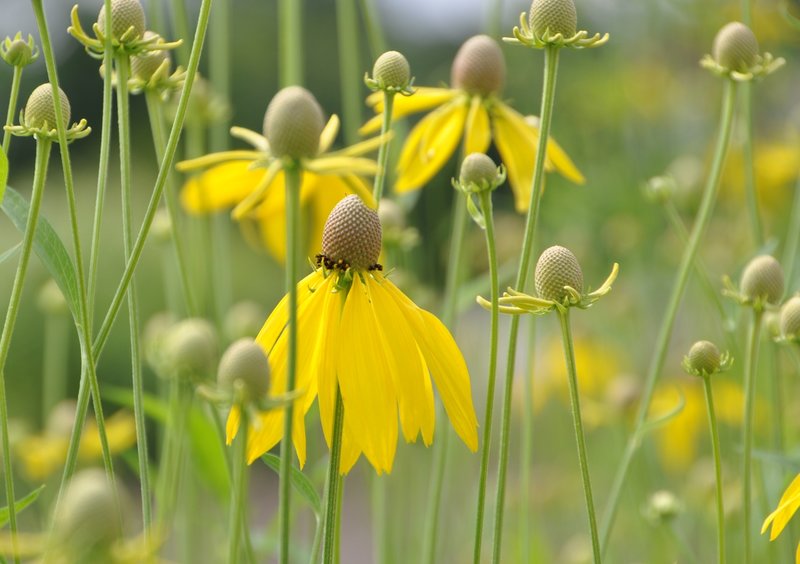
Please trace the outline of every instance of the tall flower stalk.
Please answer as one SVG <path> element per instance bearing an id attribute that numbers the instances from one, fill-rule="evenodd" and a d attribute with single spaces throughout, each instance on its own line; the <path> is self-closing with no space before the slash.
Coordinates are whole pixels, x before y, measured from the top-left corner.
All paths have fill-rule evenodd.
<path id="1" fill-rule="evenodd" d="M 8 108 L 2 143 L 2 151 L 8 156 L 12 136 L 11 129 L 16 111 L 22 75 L 24 67 L 34 62 L 38 58 L 39 50 L 30 34 L 27 41 L 22 39 L 22 35 L 19 31 L 13 39 L 6 37 L 0 44 L 0 58 L 13 67 L 13 74 L 9 96 Z M 0 201 L 2 198 L 2 193 L 0 193 Z"/>

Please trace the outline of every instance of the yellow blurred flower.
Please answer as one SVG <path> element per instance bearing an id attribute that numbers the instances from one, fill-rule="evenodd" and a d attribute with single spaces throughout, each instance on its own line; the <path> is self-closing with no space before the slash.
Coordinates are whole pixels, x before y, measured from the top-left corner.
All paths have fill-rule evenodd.
<path id="1" fill-rule="evenodd" d="M 777 507 L 765 520 L 762 526 L 761 535 L 771 526 L 770 541 L 775 540 L 784 529 L 790 520 L 800 507 L 800 474 L 798 474 L 789 485 L 782 496 Z M 796 564 L 800 564 L 800 543 L 798 543 L 796 554 Z"/>
<path id="2" fill-rule="evenodd" d="M 800 150 L 796 143 L 762 142 L 754 145 L 754 166 L 756 186 L 759 202 L 771 211 L 783 211 L 790 201 L 794 193 L 794 186 L 800 173 Z M 742 151 L 738 149 L 731 152 L 725 172 L 725 181 L 723 185 L 731 188 L 722 191 L 723 197 L 734 198 L 743 201 L 744 179 L 744 165 Z"/>
<path id="3" fill-rule="evenodd" d="M 392 114 L 396 118 L 435 108 L 414 127 L 405 142 L 400 156 L 395 190 L 400 193 L 419 189 L 441 169 L 463 141 L 463 155 L 486 152 L 493 140 L 507 169 L 509 182 L 514 193 L 517 211 L 524 212 L 529 204 L 536 148 L 538 144 L 538 128 L 501 100 L 499 96 L 505 81 L 505 64 L 502 53 L 496 42 L 488 36 L 478 35 L 463 44 L 453 62 L 451 88 L 417 87 L 414 95 L 395 97 Z M 555 170 L 571 181 L 579 184 L 585 181 L 584 177 L 559 145 L 550 138 L 547 148 L 546 170 Z M 366 99 L 378 114 L 361 128 L 362 135 L 380 130 L 383 108 L 384 92 L 375 92 Z"/>

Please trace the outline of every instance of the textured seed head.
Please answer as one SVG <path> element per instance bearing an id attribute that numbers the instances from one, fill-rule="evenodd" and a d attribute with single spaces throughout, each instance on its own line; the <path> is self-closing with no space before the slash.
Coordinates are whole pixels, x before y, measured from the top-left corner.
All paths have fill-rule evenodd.
<path id="1" fill-rule="evenodd" d="M 28 99 L 25 109 L 25 125 L 30 128 L 41 128 L 46 121 L 48 129 L 56 129 L 57 125 L 55 113 L 55 108 L 52 96 L 52 89 L 51 84 L 47 83 L 39 86 L 32 92 Z M 69 123 L 71 115 L 70 103 L 65 93 L 59 87 L 59 96 L 61 105 L 62 121 L 65 129 L 69 128 Z"/>
<path id="2" fill-rule="evenodd" d="M 194 375 L 201 375 L 211 373 L 214 369 L 217 357 L 217 338 L 213 327 L 208 321 L 198 318 L 190 318 L 177 323 L 169 331 L 165 350 L 171 370 L 179 372 L 187 372 Z"/>
<path id="3" fill-rule="evenodd" d="M 169 60 L 169 53 L 165 50 L 152 50 L 143 52 L 131 57 L 131 75 L 145 81 L 149 80 L 165 60 Z M 145 31 L 143 38 L 144 40 L 157 39 L 160 37 L 157 33 L 150 31 Z"/>
<path id="4" fill-rule="evenodd" d="M 112 0 L 111 5 L 112 23 L 112 36 L 118 40 L 132 25 L 135 31 L 134 36 L 142 37 L 146 31 L 144 10 L 139 0 Z M 105 33 L 106 23 L 105 4 L 100 9 L 97 20 L 98 27 L 102 33 Z"/>
<path id="5" fill-rule="evenodd" d="M 715 37 L 712 48 L 712 55 L 716 62 L 723 67 L 734 71 L 745 72 L 755 64 L 759 52 L 759 48 L 757 40 L 751 29 L 741 22 L 731 22 L 722 27 Z"/>
<path id="6" fill-rule="evenodd" d="M 551 35 L 559 33 L 566 38 L 574 36 L 577 31 L 577 15 L 574 0 L 533 0 L 529 12 L 529 25 L 535 36 L 540 37 L 548 30 Z"/>
<path id="7" fill-rule="evenodd" d="M 367 269 L 377 263 L 381 251 L 382 231 L 378 213 L 364 204 L 357 195 L 349 195 L 340 201 L 332 210 L 324 226 L 322 245 L 323 254 L 333 262 L 341 260 L 356 269 Z"/>
<path id="8" fill-rule="evenodd" d="M 539 258 L 535 270 L 535 287 L 538 294 L 541 298 L 561 303 L 568 294 L 563 288 L 568 285 L 580 293 L 583 289 L 583 276 L 581 268 L 574 254 L 567 248 L 560 246 L 552 246 L 544 251 Z"/>
<path id="9" fill-rule="evenodd" d="M 14 40 L 8 41 L 0 47 L 0 54 L 5 61 L 10 65 L 24 67 L 34 60 L 36 52 L 33 45 L 20 38 L 15 38 Z"/>
<path id="10" fill-rule="evenodd" d="M 54 279 L 49 279 L 41 288 L 37 300 L 37 304 L 41 311 L 47 315 L 65 315 L 69 311 L 65 297 L 56 283 Z"/>
<path id="11" fill-rule="evenodd" d="M 784 291 L 784 274 L 781 266 L 775 258 L 769 255 L 760 255 L 751 260 L 745 268 L 742 275 L 740 286 L 741 292 L 750 300 L 762 299 L 771 304 L 779 304 Z"/>
<path id="12" fill-rule="evenodd" d="M 411 77 L 409 64 L 404 55 L 397 51 L 388 51 L 379 56 L 375 62 L 373 67 L 372 78 L 379 83 L 387 87 L 398 88 L 403 88 L 408 86 Z"/>
<path id="13" fill-rule="evenodd" d="M 71 555 L 78 551 L 82 554 L 89 554 L 100 545 L 109 545 L 120 536 L 119 521 L 117 514 L 115 494 L 103 471 L 98 469 L 86 469 L 75 474 L 67 487 L 57 513 L 54 516 L 54 531 L 58 539 L 68 547 Z"/>
<path id="14" fill-rule="evenodd" d="M 461 46 L 454 59 L 451 70 L 451 82 L 453 87 L 484 96 L 500 92 L 505 85 L 506 69 L 505 61 L 501 49 L 495 40 L 486 35 L 477 35 L 469 39 Z"/>
<path id="15" fill-rule="evenodd" d="M 780 316 L 780 324 L 782 335 L 788 339 L 800 341 L 800 296 L 794 296 L 783 305 Z"/>
<path id="16" fill-rule="evenodd" d="M 473 184 L 481 187 L 490 186 L 497 180 L 498 172 L 497 166 L 491 158 L 482 153 L 471 153 L 463 160 L 460 171 L 460 176 L 459 180 L 462 185 L 466 186 Z"/>
<path id="17" fill-rule="evenodd" d="M 266 312 L 262 306 L 252 301 L 243 301 L 235 304 L 228 310 L 223 323 L 223 330 L 228 341 L 235 341 L 244 338 L 255 338 L 259 332 L 264 322 Z"/>
<path id="18" fill-rule="evenodd" d="M 220 361 L 217 375 L 218 383 L 224 388 L 233 389 L 237 382 L 242 383 L 247 399 L 255 399 L 266 396 L 269 386 L 270 370 L 267 358 L 262 348 L 252 339 L 244 338 L 233 343 L 225 352 Z"/>
<path id="19" fill-rule="evenodd" d="M 270 144 L 272 153 L 277 157 L 287 156 L 295 159 L 313 156 L 317 154 L 319 147 L 319 138 L 325 125 L 324 114 L 315 97 L 307 90 L 298 86 L 290 86 L 279 91 L 272 99 L 265 114 L 264 123 L 264 134 Z"/>
<path id="20" fill-rule="evenodd" d="M 721 359 L 721 353 L 715 344 L 709 341 L 704 340 L 694 343 L 691 347 L 687 356 L 689 365 L 693 370 L 710 375 L 718 371 L 720 367 Z"/>

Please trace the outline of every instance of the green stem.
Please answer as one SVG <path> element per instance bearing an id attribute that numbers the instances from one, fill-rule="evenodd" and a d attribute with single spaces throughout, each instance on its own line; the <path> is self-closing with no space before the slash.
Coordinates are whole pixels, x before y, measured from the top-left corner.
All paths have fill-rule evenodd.
<path id="1" fill-rule="evenodd" d="M 579 460 L 586 505 L 591 533 L 594 563 L 599 564 L 602 559 L 589 472 L 584 433 L 582 422 L 574 352 L 570 323 L 569 309 L 559 312 L 565 358 L 569 383 L 569 389 L 575 434 L 577 443 Z"/>
<path id="2" fill-rule="evenodd" d="M 135 280 L 132 280 L 128 292 L 128 310 L 131 358 L 132 386 L 136 432 L 144 536 L 149 539 L 151 520 L 151 499 L 147 439 L 143 399 L 143 379 L 139 341 L 140 325 L 139 318 L 138 295 Z M 126 260 L 130 258 L 132 239 L 132 202 L 131 189 L 132 185 L 128 81 L 130 74 L 130 59 L 126 53 L 115 56 L 117 75 L 117 105 L 121 187 L 123 238 L 123 245 Z"/>
<path id="3" fill-rule="evenodd" d="M 157 498 L 159 503 L 158 520 L 159 534 L 166 534 L 167 529 L 173 522 L 182 464 L 185 436 L 185 432 L 192 403 L 192 392 L 188 384 L 182 381 L 182 376 L 174 373 L 169 375 L 170 379 L 170 393 L 167 432 L 164 442 L 164 446 L 160 458 L 159 479 Z"/>
<path id="4" fill-rule="evenodd" d="M 376 475 L 370 475 L 371 489 L 370 495 L 372 504 L 373 559 L 376 564 L 387 564 L 389 560 L 387 505 L 387 481 L 384 477 Z"/>
<path id="5" fill-rule="evenodd" d="M 239 563 L 239 542 L 242 535 L 247 535 L 247 491 L 248 487 L 247 464 L 247 437 L 249 425 L 246 406 L 240 405 L 240 411 L 242 416 L 238 433 L 236 439 L 236 451 L 234 457 L 233 488 L 233 499 L 230 510 L 229 549 L 229 564 L 235 564 Z"/>
<path id="6" fill-rule="evenodd" d="M 520 505 L 519 537 L 521 544 L 521 562 L 531 562 L 531 519 L 530 486 L 532 478 L 531 464 L 532 460 L 533 426 L 533 386 L 537 317 L 530 315 L 528 326 L 528 346 L 525 369 L 523 373 L 522 422 L 520 456 Z"/>
<path id="7" fill-rule="evenodd" d="M 662 321 L 648 372 L 645 381 L 642 397 L 637 413 L 633 430 L 629 438 L 611 488 L 609 498 L 601 523 L 601 544 L 605 553 L 616 516 L 622 491 L 631 463 L 641 441 L 649 410 L 657 382 L 663 368 L 676 317 L 700 243 L 708 225 L 716 199 L 722 169 L 729 144 L 732 126 L 737 84 L 731 80 L 725 80 L 720 126 L 714 157 L 700 207 L 687 245 L 683 253 L 665 315 Z"/>
<path id="8" fill-rule="evenodd" d="M 755 383 L 758 361 L 761 327 L 763 314 L 759 309 L 755 309 L 750 327 L 744 380 L 745 396 L 743 431 L 743 481 L 744 563 L 747 564 L 751 561 L 752 553 L 751 539 L 752 535 L 750 530 L 751 518 L 752 478 L 751 474 L 752 462 L 751 457 L 753 441 L 753 423 L 755 396 Z"/>
<path id="9" fill-rule="evenodd" d="M 339 485 L 342 480 L 339 470 L 341 461 L 341 448 L 343 428 L 344 411 L 341 393 L 337 386 L 333 433 L 327 478 L 326 491 L 326 497 L 324 506 L 325 516 L 324 527 L 323 564 L 332 564 L 339 559 L 336 544 L 338 516 L 341 510 L 339 493 L 340 489 Z"/>
<path id="10" fill-rule="evenodd" d="M 187 62 L 187 46 L 186 41 L 189 36 L 189 32 L 188 17 L 185 5 L 183 0 L 173 0 L 171 2 L 174 33 L 178 36 L 175 38 L 184 40 L 183 44 L 177 48 L 177 57 L 179 65 L 186 66 Z"/>
<path id="11" fill-rule="evenodd" d="M 9 100 L 8 110 L 6 118 L 6 126 L 10 127 L 13 125 L 19 93 L 23 68 L 22 66 L 15 66 L 14 68 L 12 81 Z M 2 145 L 3 152 L 8 156 L 11 140 L 11 132 L 7 129 L 4 130 Z"/>
<path id="12" fill-rule="evenodd" d="M 198 312 L 190 279 L 186 248 L 183 238 L 182 223 L 172 175 L 168 176 L 164 197 L 171 226 L 171 237 L 173 249 L 176 256 L 182 292 L 184 297 L 186 310 L 190 316 L 197 316 Z M 159 96 L 156 92 L 146 91 L 146 101 L 156 155 L 159 160 L 165 154 L 166 136 L 164 130 L 163 108 Z"/>
<path id="13" fill-rule="evenodd" d="M 303 85 L 303 44 L 302 21 L 302 8 L 303 0 L 278 0 L 279 29 L 279 52 L 281 56 L 279 67 L 280 86 Z"/>
<path id="14" fill-rule="evenodd" d="M 357 131 L 361 122 L 361 100 L 360 89 L 362 84 L 360 80 L 361 66 L 359 62 L 360 56 L 358 40 L 359 36 L 358 21 L 355 0 L 336 0 L 336 15 L 339 57 L 340 84 L 342 104 L 343 133 L 346 144 L 352 144 L 357 141 L 358 135 Z"/>
<path id="15" fill-rule="evenodd" d="M 795 270 L 800 242 L 800 175 L 795 185 L 794 198 L 785 241 L 783 259 L 780 264 L 784 265 L 786 286 L 789 288 L 794 288 Z"/>
<path id="16" fill-rule="evenodd" d="M 665 526 L 674 544 L 678 546 L 679 552 L 683 554 L 687 562 L 691 564 L 699 564 L 698 560 L 691 547 L 684 537 L 677 530 L 673 522 L 665 523 Z"/>
<path id="17" fill-rule="evenodd" d="M 718 429 L 713 400 L 711 381 L 710 377 L 706 376 L 703 379 L 712 446 L 715 468 L 717 519 L 718 560 L 720 564 L 725 563 L 725 518 L 723 500 L 723 488 L 721 464 L 720 446 Z"/>
<path id="18" fill-rule="evenodd" d="M 286 392 L 291 393 L 295 387 L 297 363 L 297 290 L 299 242 L 299 229 L 300 209 L 299 196 L 302 178 L 302 171 L 297 163 L 284 168 L 287 210 L 287 229 L 286 233 L 287 249 L 285 287 L 289 297 L 288 309 L 289 315 L 287 327 L 288 334 L 287 369 L 287 377 Z M 290 504 L 292 453 L 292 429 L 294 406 L 293 401 L 285 408 L 283 436 L 281 443 L 281 450 L 279 496 L 280 550 L 279 561 L 283 564 L 288 564 L 291 540 L 290 529 Z"/>
<path id="19" fill-rule="evenodd" d="M 380 205 L 380 201 L 383 196 L 389 152 L 389 147 L 391 140 L 387 139 L 380 145 L 378 155 L 378 172 L 374 178 L 373 195 L 377 205 Z M 384 91 L 384 107 L 382 116 L 381 135 L 384 136 L 390 131 L 392 122 L 392 111 L 395 92 Z"/>
<path id="20" fill-rule="evenodd" d="M 760 218 L 754 166 L 753 135 L 752 102 L 752 83 L 746 82 L 741 85 L 742 96 L 741 101 L 741 117 L 743 129 L 743 138 L 744 190 L 754 245 L 759 249 L 763 244 L 763 226 Z"/>
<path id="21" fill-rule="evenodd" d="M 539 140 L 546 140 L 537 144 L 534 173 L 523 243 L 515 288 L 524 292 L 530 270 L 531 257 L 534 247 L 544 177 L 546 148 L 552 120 L 558 64 L 559 47 L 549 45 L 545 50 L 543 91 L 541 103 Z M 510 440 L 510 423 L 512 391 L 520 317 L 514 315 L 511 321 L 503 402 L 496 503 L 494 521 L 493 560 L 494 564 L 499 563 L 502 543 L 502 526 L 504 514 L 505 490 Z"/>
<path id="22" fill-rule="evenodd" d="M 479 564 L 481 560 L 481 549 L 487 478 L 488 480 L 489 457 L 491 449 L 491 440 L 497 366 L 498 346 L 499 286 L 497 271 L 497 259 L 491 195 L 491 191 L 483 191 L 479 193 L 481 209 L 485 222 L 485 236 L 489 261 L 491 281 L 491 318 L 490 351 L 486 402 L 483 433 L 475 535 L 474 542 L 473 560 L 475 564 Z"/>
<path id="23" fill-rule="evenodd" d="M 371 54 L 373 59 L 375 59 L 387 50 L 386 41 L 380 23 L 380 19 L 376 10 L 374 0 L 361 0 L 361 8 L 362 16 L 364 20 Z"/>
<path id="24" fill-rule="evenodd" d="M 4 370 L 17 317 L 29 261 L 33 245 L 33 240 L 40 211 L 52 141 L 37 137 L 33 187 L 30 207 L 19 260 L 12 288 L 2 332 L 0 336 L 0 426 L 2 434 L 2 447 L 5 490 L 8 508 L 8 518 L 14 551 L 14 561 L 19 563 L 16 514 L 13 473 L 8 428 L 8 408 Z"/>
<path id="25" fill-rule="evenodd" d="M 67 373 L 70 343 L 68 318 L 66 314 L 58 313 L 50 313 L 45 316 L 43 366 L 42 405 L 42 422 L 46 422 L 47 416 L 56 405 L 66 397 L 68 377 Z"/>

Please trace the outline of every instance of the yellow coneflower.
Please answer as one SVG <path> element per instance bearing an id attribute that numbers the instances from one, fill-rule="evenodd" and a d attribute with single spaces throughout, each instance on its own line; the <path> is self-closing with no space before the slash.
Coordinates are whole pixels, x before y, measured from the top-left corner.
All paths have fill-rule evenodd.
<path id="1" fill-rule="evenodd" d="M 763 534 L 771 525 L 770 541 L 775 540 L 781 533 L 794 515 L 800 507 L 800 474 L 798 474 L 789 485 L 782 496 L 777 507 L 764 521 L 761 532 Z M 800 564 L 800 543 L 798 543 L 796 554 L 796 564 Z"/>
<path id="2" fill-rule="evenodd" d="M 298 283 L 298 342 L 297 389 L 303 392 L 294 411 L 293 441 L 301 466 L 306 458 L 304 416 L 317 396 L 325 439 L 331 445 L 337 385 L 344 405 L 344 425 L 340 473 L 347 473 L 363 452 L 378 474 L 391 471 L 398 438 L 398 410 L 403 437 L 411 443 L 421 435 L 426 446 L 433 441 L 435 421 L 432 376 L 454 429 L 471 450 L 477 450 L 477 425 L 466 364 L 450 333 L 434 315 L 418 307 L 385 276 L 377 262 L 381 247 L 381 228 L 377 213 L 353 194 L 337 204 L 325 224 L 321 254 L 317 256 L 318 269 Z M 273 310 L 256 340 L 268 354 L 271 375 L 270 396 L 286 393 L 288 299 L 284 298 Z M 283 413 L 275 411 L 261 414 L 248 433 L 248 457 L 251 462 L 278 443 L 283 433 Z M 234 406 L 228 418 L 227 439 L 230 443 L 238 430 L 241 412 Z"/>
<path id="3" fill-rule="evenodd" d="M 485 153 L 493 141 L 507 170 L 509 182 L 514 193 L 516 209 L 521 212 L 526 210 L 529 204 L 535 154 L 539 133 L 538 128 L 499 98 L 505 82 L 505 62 L 499 45 L 487 35 L 478 35 L 467 40 L 459 50 L 453 62 L 451 74 L 452 88 L 418 87 L 413 96 L 395 98 L 392 119 L 435 108 L 416 125 L 409 135 L 401 153 L 395 190 L 400 193 L 419 189 L 440 170 L 463 140 L 464 154 Z M 546 170 L 555 170 L 571 181 L 580 184 L 585 181 L 584 177 L 559 145 L 552 139 L 548 140 Z M 366 99 L 378 114 L 383 113 L 383 92 L 376 92 Z M 379 114 L 361 128 L 361 134 L 377 131 L 382 123 Z"/>

